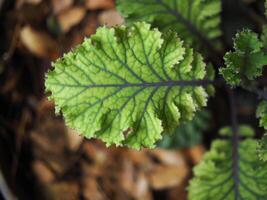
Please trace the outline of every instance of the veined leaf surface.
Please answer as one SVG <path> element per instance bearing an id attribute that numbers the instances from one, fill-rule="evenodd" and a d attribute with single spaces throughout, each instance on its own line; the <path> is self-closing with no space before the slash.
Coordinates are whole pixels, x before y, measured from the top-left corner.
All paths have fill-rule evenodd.
<path id="1" fill-rule="evenodd" d="M 267 196 L 267 165 L 256 156 L 257 141 L 252 139 L 247 139 L 239 143 L 238 152 L 238 157 L 234 158 L 232 152 L 232 145 L 231 141 L 221 140 L 214 141 L 210 151 L 206 153 L 202 162 L 196 167 L 194 169 L 195 178 L 191 179 L 189 190 L 189 200 L 233 200 L 237 199 L 258 200 L 265 200 Z M 233 165 L 233 159 L 239 159 L 236 166 Z M 237 173 L 237 178 L 232 174 Z"/>
<path id="2" fill-rule="evenodd" d="M 191 120 L 195 111 L 206 105 L 207 94 L 202 85 L 207 85 L 211 81 L 203 80 L 206 75 L 205 66 L 199 54 L 183 47 L 183 43 L 175 33 L 170 32 L 162 35 L 157 29 L 151 29 L 147 23 L 136 23 L 129 27 L 122 26 L 115 28 L 99 28 L 92 37 L 54 63 L 54 69 L 48 72 L 46 80 L 46 90 L 52 93 L 50 99 L 55 100 L 57 111 L 61 110 L 68 125 L 81 133 L 88 138 L 97 137 L 108 144 L 125 145 L 138 149 L 142 147 L 154 147 L 154 143 L 161 138 L 162 129 L 170 130 L 176 127 L 180 120 Z"/>
<path id="3" fill-rule="evenodd" d="M 221 0 L 117 0 L 117 8 L 127 20 L 127 22 L 131 23 L 137 21 L 145 21 L 153 24 L 153 26 L 157 27 L 161 30 L 168 30 L 170 29 L 179 33 L 179 36 L 188 43 L 194 45 L 194 47 L 198 47 L 201 45 L 206 45 L 208 40 L 217 38 L 221 35 L 221 31 L 219 26 L 221 21 L 220 17 L 221 7 Z"/>

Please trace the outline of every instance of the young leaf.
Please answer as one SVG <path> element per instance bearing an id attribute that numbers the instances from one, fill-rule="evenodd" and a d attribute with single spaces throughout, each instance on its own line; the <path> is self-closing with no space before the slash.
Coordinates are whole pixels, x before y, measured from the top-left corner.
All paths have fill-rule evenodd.
<path id="1" fill-rule="evenodd" d="M 262 101 L 258 106 L 256 113 L 257 118 L 259 118 L 259 122 L 260 126 L 267 130 L 267 101 Z"/>
<path id="2" fill-rule="evenodd" d="M 228 200 L 237 199 L 260 200 L 265 200 L 267 195 L 267 165 L 256 156 L 257 141 L 250 139 L 245 139 L 244 141 L 240 141 L 238 147 L 238 156 L 234 158 L 232 151 L 232 142 L 229 140 L 218 140 L 213 142 L 211 149 L 208 153 L 206 153 L 202 162 L 197 166 L 194 169 L 195 178 L 191 180 L 189 188 L 189 200 Z M 238 159 L 237 166 L 233 165 L 233 159 Z M 237 173 L 237 176 L 232 175 Z"/>
<path id="3" fill-rule="evenodd" d="M 229 52 L 224 56 L 226 67 L 220 69 L 220 73 L 222 74 L 224 78 L 229 84 L 234 86 L 239 85 L 247 80 L 252 80 L 257 77 L 259 77 L 262 73 L 263 66 L 267 64 L 267 57 L 262 50 L 262 43 L 258 38 L 257 34 L 249 30 L 244 30 L 236 34 L 234 41 L 234 46 L 235 52 Z"/>
<path id="4" fill-rule="evenodd" d="M 202 85 L 207 85 L 211 81 L 203 80 L 206 74 L 205 67 L 201 56 L 188 48 L 184 48 L 182 42 L 175 33 L 169 32 L 163 35 L 156 29 L 151 30 L 150 25 L 138 22 L 129 27 L 122 26 L 115 28 L 99 28 L 96 33 L 71 52 L 65 55 L 54 64 L 54 69 L 47 74 L 46 83 L 46 90 L 52 92 L 50 99 L 55 100 L 57 111 L 62 110 L 67 124 L 71 127 L 76 129 L 87 138 L 96 137 L 106 142 L 108 144 L 125 145 L 138 149 L 142 147 L 154 147 L 154 143 L 161 138 L 161 133 L 164 129 L 168 131 L 176 127 L 179 122 L 192 119 L 195 111 L 206 105 L 207 94 Z"/>
<path id="5" fill-rule="evenodd" d="M 145 21 L 153 24 L 153 26 L 158 27 L 162 30 L 167 30 L 171 29 L 179 33 L 179 36 L 184 40 L 190 44 L 194 44 L 196 46 L 205 45 L 209 39 L 215 39 L 221 35 L 220 24 L 221 1 L 219 0 L 149 0 L 117 0 L 117 8 L 127 20 L 127 22 L 131 23 L 137 21 Z"/>

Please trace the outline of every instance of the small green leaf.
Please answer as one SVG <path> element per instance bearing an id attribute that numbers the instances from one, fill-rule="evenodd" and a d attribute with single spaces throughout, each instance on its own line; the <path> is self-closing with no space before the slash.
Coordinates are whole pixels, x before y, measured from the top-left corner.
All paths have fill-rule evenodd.
<path id="1" fill-rule="evenodd" d="M 267 160 L 267 134 L 265 134 L 259 142 L 258 145 L 258 153 L 259 157 L 261 160 L 266 162 Z"/>
<path id="2" fill-rule="evenodd" d="M 267 130 L 267 101 L 262 101 L 258 106 L 256 113 L 257 118 L 259 118 L 259 122 L 260 126 Z"/>
<path id="3" fill-rule="evenodd" d="M 138 149 L 142 147 L 154 147 L 155 142 L 160 139 L 162 130 L 170 131 L 175 128 L 180 121 L 192 120 L 195 112 L 207 104 L 207 94 L 202 85 L 209 85 L 211 81 L 203 80 L 206 75 L 205 65 L 200 54 L 194 53 L 191 49 L 183 47 L 183 43 L 175 33 L 169 32 L 162 35 L 158 30 L 150 28 L 149 24 L 137 22 L 130 27 L 122 26 L 110 29 L 103 27 L 98 29 L 95 35 L 85 41 L 71 52 L 65 55 L 54 64 L 54 69 L 47 74 L 46 83 L 46 90 L 52 92 L 50 99 L 55 100 L 57 111 L 61 110 L 67 124 L 89 138 L 95 137 L 104 141 L 108 144 L 125 145 Z"/>
<path id="4" fill-rule="evenodd" d="M 211 149 L 208 153 L 205 154 L 204 158 L 199 165 L 194 168 L 194 173 L 195 177 L 190 181 L 189 192 L 189 200 L 232 200 L 236 199 L 253 200 L 266 200 L 267 194 L 267 165 L 256 157 L 257 141 L 251 139 L 247 139 L 239 142 L 238 149 L 238 153 L 236 157 L 233 157 L 232 149 L 234 144 L 229 140 L 218 140 L 213 142 Z M 236 164 L 232 164 L 235 159 Z"/>
<path id="5" fill-rule="evenodd" d="M 234 47 L 235 51 L 226 53 L 224 57 L 226 67 L 220 69 L 220 73 L 222 74 L 224 78 L 229 84 L 234 86 L 239 85 L 247 80 L 253 80 L 261 75 L 262 75 L 263 66 L 267 64 L 267 57 L 262 50 L 262 43 L 258 38 L 257 34 L 249 30 L 244 30 L 241 32 L 237 33 L 234 42 Z"/>
<path id="6" fill-rule="evenodd" d="M 267 26 L 265 25 L 264 24 L 263 28 L 260 39 L 261 39 L 261 41 L 263 46 L 263 50 L 266 54 L 267 52 Z"/>
<path id="7" fill-rule="evenodd" d="M 251 126 L 245 125 L 240 125 L 238 128 L 238 132 L 240 136 L 249 137 L 253 137 L 255 135 L 255 131 L 253 130 Z M 228 126 L 224 127 L 219 130 L 219 134 L 222 136 L 232 136 L 232 128 Z"/>
<path id="8" fill-rule="evenodd" d="M 218 38 L 221 34 L 220 26 L 221 18 L 220 20 L 221 4 L 221 0 L 117 0 L 117 8 L 127 20 L 128 23 L 139 21 L 145 21 L 153 24 L 154 27 L 158 27 L 161 31 L 168 30 L 173 30 L 177 32 L 181 38 L 188 43 L 193 44 L 195 48 L 204 44 L 200 42 L 208 42 L 204 40 L 206 40 Z"/>

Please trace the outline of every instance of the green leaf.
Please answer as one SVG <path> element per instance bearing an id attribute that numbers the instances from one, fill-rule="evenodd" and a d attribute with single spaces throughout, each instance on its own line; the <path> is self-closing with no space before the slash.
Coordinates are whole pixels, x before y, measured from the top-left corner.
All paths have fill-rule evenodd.
<path id="1" fill-rule="evenodd" d="M 262 161 L 267 161 L 267 134 L 265 134 L 259 142 L 258 145 L 258 149 L 257 149 L 259 157 Z"/>
<path id="2" fill-rule="evenodd" d="M 257 34 L 249 30 L 244 30 L 236 34 L 234 41 L 234 47 L 235 51 L 226 53 L 224 57 L 226 67 L 220 69 L 220 73 L 222 74 L 224 78 L 229 84 L 234 86 L 237 85 L 241 85 L 242 82 L 246 82 L 248 80 L 253 80 L 257 77 L 263 74 L 262 73 L 263 66 L 267 64 L 267 57 L 262 50 L 262 43 L 258 38 Z"/>
<path id="3" fill-rule="evenodd" d="M 192 121 L 187 122 L 180 125 L 176 127 L 174 131 L 171 134 L 169 133 L 164 134 L 163 139 L 159 142 L 158 147 L 171 149 L 173 148 L 178 149 L 191 147 L 198 144 L 202 143 L 203 132 L 207 129 L 209 125 L 208 121 L 210 120 L 210 113 L 207 111 L 201 111 L 197 112 Z"/>
<path id="4" fill-rule="evenodd" d="M 108 144 L 125 145 L 138 149 L 142 147 L 154 147 L 155 142 L 160 139 L 162 130 L 170 131 L 175 128 L 180 121 L 192 120 L 195 112 L 207 104 L 207 94 L 202 85 L 207 85 L 211 81 L 203 80 L 206 76 L 205 65 L 200 54 L 194 53 L 191 49 L 183 47 L 183 43 L 175 33 L 169 32 L 162 35 L 157 29 L 151 29 L 149 24 L 137 22 L 130 27 L 122 26 L 110 29 L 103 27 L 98 29 L 95 35 L 85 41 L 71 52 L 65 55 L 54 64 L 54 69 L 47 74 L 46 83 L 46 90 L 52 92 L 50 99 L 55 100 L 57 111 L 61 110 L 67 124 L 89 138 L 95 137 L 104 141 Z"/>
<path id="5" fill-rule="evenodd" d="M 209 39 L 213 39 L 217 38 L 221 35 L 220 24 L 221 0 L 117 0 L 117 8 L 126 19 L 129 24 L 136 21 L 145 21 L 153 24 L 154 27 L 158 27 L 160 30 L 168 30 L 170 29 L 176 31 L 182 39 L 186 41 L 187 43 L 192 44 L 197 47 L 206 43 Z"/>
<path id="6" fill-rule="evenodd" d="M 240 136 L 249 137 L 253 137 L 255 135 L 255 131 L 253 130 L 251 126 L 245 125 L 240 125 L 238 128 L 238 132 Z M 224 127 L 219 130 L 219 134 L 222 136 L 232 136 L 232 128 L 229 126 L 225 126 L 227 127 Z"/>
<path id="7" fill-rule="evenodd" d="M 263 50 L 266 54 L 267 50 L 267 26 L 265 25 L 264 24 L 263 28 L 260 39 L 261 39 L 261 41 L 263 46 Z"/>
<path id="8" fill-rule="evenodd" d="M 256 113 L 257 118 L 259 118 L 259 122 L 260 126 L 267 130 L 267 101 L 262 101 L 258 106 Z"/>
<path id="9" fill-rule="evenodd" d="M 214 141 L 210 151 L 204 155 L 204 158 L 199 165 L 194 168 L 194 173 L 195 177 L 190 181 L 189 192 L 189 200 L 232 200 L 236 199 L 253 200 L 266 200 L 267 194 L 267 165 L 256 157 L 257 141 L 250 139 L 246 139 L 239 142 L 237 157 L 233 156 L 232 148 L 234 144 L 229 140 L 218 140 Z M 236 164 L 233 164 L 235 159 Z"/>

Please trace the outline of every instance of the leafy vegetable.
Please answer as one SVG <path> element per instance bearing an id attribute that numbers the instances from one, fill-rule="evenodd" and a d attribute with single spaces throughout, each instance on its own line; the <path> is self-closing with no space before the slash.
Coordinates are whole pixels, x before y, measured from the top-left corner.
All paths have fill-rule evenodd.
<path id="1" fill-rule="evenodd" d="M 246 82 L 248 80 L 252 80 L 257 77 L 259 77 L 262 73 L 263 66 L 267 64 L 267 56 L 262 51 L 262 46 L 263 46 L 261 42 L 258 38 L 257 34 L 249 30 L 244 30 L 241 32 L 237 33 L 234 42 L 234 46 L 235 52 L 229 52 L 224 56 L 226 67 L 220 69 L 220 72 L 228 83 L 232 85 L 239 85 L 243 82 Z"/>
<path id="2" fill-rule="evenodd" d="M 187 122 L 180 125 L 176 127 L 174 131 L 170 134 L 164 134 L 163 139 L 160 141 L 158 146 L 162 148 L 183 148 L 192 147 L 193 145 L 200 144 L 202 141 L 203 131 L 207 130 L 208 126 L 208 122 L 210 119 L 210 113 L 207 111 L 200 111 L 198 112 L 197 112 L 192 121 Z"/>
<path id="3" fill-rule="evenodd" d="M 228 200 L 237 199 L 260 200 L 265 200 L 267 195 L 267 165 L 256 156 L 257 146 L 257 141 L 252 139 L 246 139 L 239 142 L 238 146 L 229 140 L 217 140 L 213 142 L 211 149 L 208 153 L 205 154 L 204 158 L 200 164 L 194 168 L 195 177 L 191 180 L 189 188 L 189 200 Z M 237 156 L 234 156 L 233 151 L 234 148 L 238 148 Z"/>
<path id="4" fill-rule="evenodd" d="M 96 34 L 59 60 L 54 65 L 54 69 L 47 74 L 46 83 L 46 90 L 52 92 L 50 99 L 55 100 L 57 111 L 62 110 L 67 124 L 71 127 L 76 129 L 87 138 L 95 137 L 103 140 L 108 144 L 125 145 L 138 149 L 142 147 L 154 147 L 154 143 L 161 138 L 161 133 L 164 129 L 168 132 L 175 128 L 180 121 L 191 120 L 196 110 L 207 104 L 207 94 L 201 85 L 207 85 L 211 82 L 204 79 L 206 74 L 205 65 L 200 54 L 194 53 L 191 49 L 183 47 L 183 43 L 175 33 L 169 32 L 162 35 L 158 30 L 150 28 L 149 24 L 137 22 L 130 27 L 122 26 L 110 29 L 103 27 L 98 29 Z"/>
<path id="5" fill-rule="evenodd" d="M 152 23 L 156 27 L 160 28 L 160 30 L 167 30 L 171 29 L 179 33 L 179 36 L 184 40 L 190 44 L 194 44 L 194 46 L 206 45 L 209 39 L 215 39 L 221 35 L 221 31 L 219 27 L 220 23 L 221 1 L 219 0 L 117 0 L 117 8 L 127 20 L 130 23 L 141 20 Z"/>

